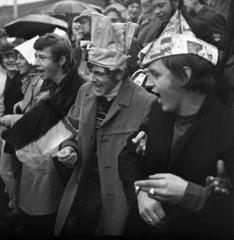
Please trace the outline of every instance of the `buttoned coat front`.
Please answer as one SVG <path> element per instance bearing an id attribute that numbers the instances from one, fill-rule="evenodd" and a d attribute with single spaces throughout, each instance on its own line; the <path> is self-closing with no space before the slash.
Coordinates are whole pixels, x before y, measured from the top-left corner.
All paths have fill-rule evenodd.
<path id="1" fill-rule="evenodd" d="M 137 85 L 130 79 L 125 79 L 103 123 L 97 131 L 97 151 L 101 188 L 101 192 L 103 209 L 104 227 L 105 235 L 119 235 L 122 233 L 128 212 L 127 202 L 124 194 L 121 182 L 118 175 L 118 163 L 117 158 L 119 153 L 125 144 L 129 135 L 138 129 L 139 125 L 148 118 L 148 114 L 152 106 L 157 100 L 155 96 L 147 92 L 142 88 Z M 94 92 L 92 83 L 85 83 L 79 91 L 75 104 L 70 111 L 68 116 L 75 126 L 79 129 L 78 140 L 78 162 L 75 168 L 72 176 L 68 184 L 61 202 L 55 228 L 55 235 L 59 234 L 69 214 L 75 196 L 79 194 L 91 166 L 94 155 L 96 127 L 97 98 Z"/>

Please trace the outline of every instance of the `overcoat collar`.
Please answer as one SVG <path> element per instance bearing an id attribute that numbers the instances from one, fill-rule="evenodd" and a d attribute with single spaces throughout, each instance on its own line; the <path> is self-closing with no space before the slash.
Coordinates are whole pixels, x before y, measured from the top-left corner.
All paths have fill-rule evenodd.
<path id="1" fill-rule="evenodd" d="M 100 128 L 114 116 L 120 109 L 120 105 L 122 105 L 126 107 L 129 107 L 131 103 L 131 99 L 133 90 L 134 83 L 133 82 L 131 79 L 128 78 L 124 80 L 115 99 L 107 115 Z M 97 103 L 97 98 L 93 87 L 92 86 L 86 94 L 86 96 L 89 100 L 91 105 L 91 102 L 96 103 Z M 93 109 L 93 111 L 96 115 L 96 109 Z"/>

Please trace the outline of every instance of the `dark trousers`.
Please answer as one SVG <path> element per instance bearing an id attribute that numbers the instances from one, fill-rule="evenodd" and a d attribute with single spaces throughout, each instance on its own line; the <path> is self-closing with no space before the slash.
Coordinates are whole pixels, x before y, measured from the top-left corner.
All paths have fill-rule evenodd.
<path id="1" fill-rule="evenodd" d="M 23 236 L 53 236 L 54 234 L 54 230 L 56 217 L 57 215 L 57 211 L 47 215 L 37 216 L 26 215 L 25 218 L 25 220 L 22 227 L 21 234 Z"/>
<path id="2" fill-rule="evenodd" d="M 96 170 L 91 170 L 83 187 L 79 195 L 75 197 L 71 211 L 71 216 L 68 223 L 67 232 L 68 235 L 103 235 L 104 233 L 103 221 L 102 210 L 101 193 L 99 175 L 93 171 Z"/>

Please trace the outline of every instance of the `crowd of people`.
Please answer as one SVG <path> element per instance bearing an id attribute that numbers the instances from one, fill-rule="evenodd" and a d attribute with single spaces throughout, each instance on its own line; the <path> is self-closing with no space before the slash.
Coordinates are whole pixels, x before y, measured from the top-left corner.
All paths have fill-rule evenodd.
<path id="1" fill-rule="evenodd" d="M 36 36 L 19 44 L 9 42 L 4 28 L 0 29 L 0 115 L 1 137 L 0 175 L 5 187 L 1 195 L 8 198 L 8 207 L 1 220 L 0 231 L 2 235 L 34 236 L 133 235 L 145 236 L 198 235 L 233 235 L 234 207 L 234 143 L 234 123 L 233 64 L 223 64 L 226 47 L 230 40 L 226 19 L 220 14 L 209 8 L 205 0 L 133 0 L 119 1 L 111 1 L 101 14 L 92 9 L 84 10 L 81 14 L 72 16 L 69 20 L 66 34 L 47 33 L 42 36 Z M 75 129 L 75 134 L 61 136 L 64 132 L 54 131 L 50 116 L 41 119 L 46 106 L 57 110 L 52 118 L 58 123 L 62 118 L 66 129 Z M 51 145 L 54 151 L 44 153 Z M 52 138 L 44 137 L 49 131 Z M 233 61 L 233 55 L 228 62 Z"/>

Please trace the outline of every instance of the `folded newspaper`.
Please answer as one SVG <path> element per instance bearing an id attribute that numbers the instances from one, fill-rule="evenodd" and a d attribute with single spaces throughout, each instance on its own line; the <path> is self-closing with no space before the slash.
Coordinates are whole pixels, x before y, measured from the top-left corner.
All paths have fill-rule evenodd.
<path id="1" fill-rule="evenodd" d="M 180 12 L 181 11 L 176 11 L 176 12 L 164 30 L 159 38 L 155 41 L 147 45 L 139 54 L 140 64 L 142 65 L 146 65 L 160 58 L 173 55 L 190 54 L 194 54 L 202 57 L 209 61 L 216 66 L 218 59 L 218 49 L 214 46 L 205 42 L 205 41 L 198 39 L 194 34 L 184 18 Z"/>
<path id="2" fill-rule="evenodd" d="M 107 67 L 112 69 L 123 68 L 127 68 L 127 61 L 129 57 L 129 52 L 134 36 L 135 32 L 139 25 L 130 22 L 124 23 L 112 23 L 110 18 L 103 15 L 97 13 L 93 13 L 92 16 L 91 45 L 88 47 L 89 53 L 89 62 L 103 67 Z"/>

